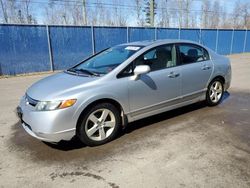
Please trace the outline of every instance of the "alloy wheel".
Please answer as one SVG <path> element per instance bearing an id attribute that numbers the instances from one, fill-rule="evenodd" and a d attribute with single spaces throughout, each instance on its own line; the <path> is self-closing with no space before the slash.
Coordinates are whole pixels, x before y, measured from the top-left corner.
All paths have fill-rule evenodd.
<path id="1" fill-rule="evenodd" d="M 116 123 L 115 114 L 114 116 L 113 112 L 107 109 L 103 108 L 104 109 L 99 109 L 93 112 L 88 116 L 85 126 L 85 131 L 87 136 L 92 140 L 96 141 L 100 141 L 104 140 L 110 136 L 114 130 Z"/>
<path id="2" fill-rule="evenodd" d="M 221 83 L 222 82 L 216 81 L 211 85 L 209 93 L 209 96 L 210 98 L 213 103 L 216 103 L 221 99 L 223 91 L 223 87 Z"/>

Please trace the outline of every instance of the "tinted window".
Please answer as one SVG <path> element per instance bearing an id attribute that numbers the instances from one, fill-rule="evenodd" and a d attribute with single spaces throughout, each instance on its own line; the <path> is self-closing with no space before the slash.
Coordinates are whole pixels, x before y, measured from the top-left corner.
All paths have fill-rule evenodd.
<path id="1" fill-rule="evenodd" d="M 182 44 L 180 45 L 179 46 L 180 56 L 180 60 L 182 64 L 185 64 L 197 62 L 209 60 L 209 56 L 207 51 L 203 48 L 195 45 L 187 44 Z"/>
<path id="2" fill-rule="evenodd" d="M 175 46 L 173 45 L 163 45 L 165 46 L 160 46 L 153 49 L 149 51 L 137 58 L 134 62 L 135 66 L 140 65 L 149 65 L 152 71 L 163 69 L 170 67 L 176 66 L 176 53 Z"/>
<path id="3" fill-rule="evenodd" d="M 123 70 L 118 76 L 118 78 L 129 76 L 133 75 L 133 72 L 134 68 L 138 65 L 149 65 L 152 71 L 163 69 L 170 67 L 176 66 L 176 49 L 174 45 L 163 45 L 165 46 L 160 46 L 148 51 L 133 61 L 135 62 L 132 63 Z"/>
<path id="4" fill-rule="evenodd" d="M 155 49 L 149 52 L 144 55 L 144 59 L 146 60 L 149 59 L 147 60 L 151 59 L 155 59 L 156 58 L 155 53 L 156 55 L 156 50 Z"/>

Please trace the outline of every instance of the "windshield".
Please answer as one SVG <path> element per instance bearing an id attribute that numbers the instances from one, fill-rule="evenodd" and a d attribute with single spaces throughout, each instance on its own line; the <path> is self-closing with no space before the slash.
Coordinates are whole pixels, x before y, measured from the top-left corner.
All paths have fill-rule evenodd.
<path id="1" fill-rule="evenodd" d="M 68 71 L 75 72 L 80 72 L 84 74 L 88 74 L 94 76 L 102 74 L 106 74 L 113 70 L 114 69 L 119 65 L 140 49 L 143 47 L 141 46 L 121 45 L 123 46 L 116 46 L 108 49 L 96 55 L 76 66 L 68 70 Z"/>

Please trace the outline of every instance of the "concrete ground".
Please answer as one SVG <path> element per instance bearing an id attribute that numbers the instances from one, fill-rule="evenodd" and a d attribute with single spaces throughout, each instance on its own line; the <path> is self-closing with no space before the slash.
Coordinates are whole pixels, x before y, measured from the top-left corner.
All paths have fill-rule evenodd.
<path id="1" fill-rule="evenodd" d="M 21 127 L 20 123 L 15 115 L 14 110 L 18 103 L 19 99 L 24 93 L 28 86 L 45 75 L 26 76 L 0 79 L 0 187 L 67 187 L 71 186 L 78 187 L 109 187 L 113 188 L 122 187 L 219 187 L 240 187 L 250 187 L 250 54 L 231 55 L 233 75 L 232 85 L 221 104 L 215 107 L 207 107 L 202 104 L 197 104 L 155 116 L 132 123 L 120 137 L 112 142 L 98 147 L 86 147 L 75 141 L 63 143 L 57 146 L 50 146 L 29 136 Z"/>

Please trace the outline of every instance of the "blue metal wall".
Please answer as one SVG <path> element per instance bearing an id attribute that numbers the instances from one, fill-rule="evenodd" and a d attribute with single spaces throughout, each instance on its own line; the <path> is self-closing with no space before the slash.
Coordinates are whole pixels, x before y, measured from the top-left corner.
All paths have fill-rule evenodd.
<path id="1" fill-rule="evenodd" d="M 202 30 L 201 29 L 201 33 L 200 37 L 201 35 L 200 42 L 201 44 L 206 46 L 215 51 L 216 51 L 216 46 L 217 32 L 216 30 L 206 29 Z"/>
<path id="2" fill-rule="evenodd" d="M 129 40 L 130 42 L 144 40 L 154 40 L 155 38 L 155 29 L 153 28 L 138 28 L 134 27 L 136 28 L 130 28 L 129 31 Z"/>
<path id="3" fill-rule="evenodd" d="M 64 26 L 49 26 L 47 27 L 43 25 L 34 26 L 20 25 L 10 25 L 0 24 L 0 75 L 11 75 L 34 72 L 65 69 L 72 66 L 88 56 L 89 56 L 108 47 L 123 43 L 144 40 L 167 39 L 185 39 L 195 41 L 204 45 L 223 55 L 234 53 L 250 52 L 250 31 L 244 30 L 236 30 L 196 29 L 162 28 L 118 27 L 112 27 Z M 50 53 L 51 51 L 52 61 L 50 61 Z M 52 50 L 50 51 L 49 44 Z"/>
<path id="4" fill-rule="evenodd" d="M 181 29 L 180 32 L 180 38 L 186 40 L 191 40 L 197 42 L 199 42 L 200 38 L 200 29 Z"/>
<path id="5" fill-rule="evenodd" d="M 232 52 L 235 53 L 239 53 L 243 52 L 244 48 L 244 44 L 246 31 L 242 30 L 236 30 L 238 31 L 234 31 L 233 41 L 232 48 Z"/>
<path id="6" fill-rule="evenodd" d="M 246 52 L 250 52 L 250 31 L 247 31 L 246 38 L 245 51 Z"/>
<path id="7" fill-rule="evenodd" d="M 13 26 L 15 25 L 7 26 L 0 26 L 0 75 L 13 75 L 22 73 L 33 72 L 46 71 L 50 69 L 49 58 L 49 53 L 47 40 L 46 27 L 44 26 Z"/>
<path id="8" fill-rule="evenodd" d="M 125 43 L 127 42 L 127 30 L 126 28 L 112 27 L 94 27 L 94 38 L 95 48 L 95 52 L 98 52 L 106 48 L 111 47 L 118 44 Z"/>
<path id="9" fill-rule="evenodd" d="M 65 69 L 70 67 L 79 62 L 83 59 L 92 54 L 92 53 L 91 27 L 59 27 L 53 26 L 49 28 L 50 30 L 50 35 L 52 52 L 53 60 L 53 65 L 55 70 Z"/>
<path id="10" fill-rule="evenodd" d="M 178 39 L 179 37 L 179 29 L 175 28 L 157 28 L 157 33 L 156 38 L 159 39 Z"/>
<path id="11" fill-rule="evenodd" d="M 218 45 L 217 52 L 220 54 L 227 55 L 225 54 L 230 54 L 232 35 L 232 30 L 219 30 L 218 35 Z"/>

